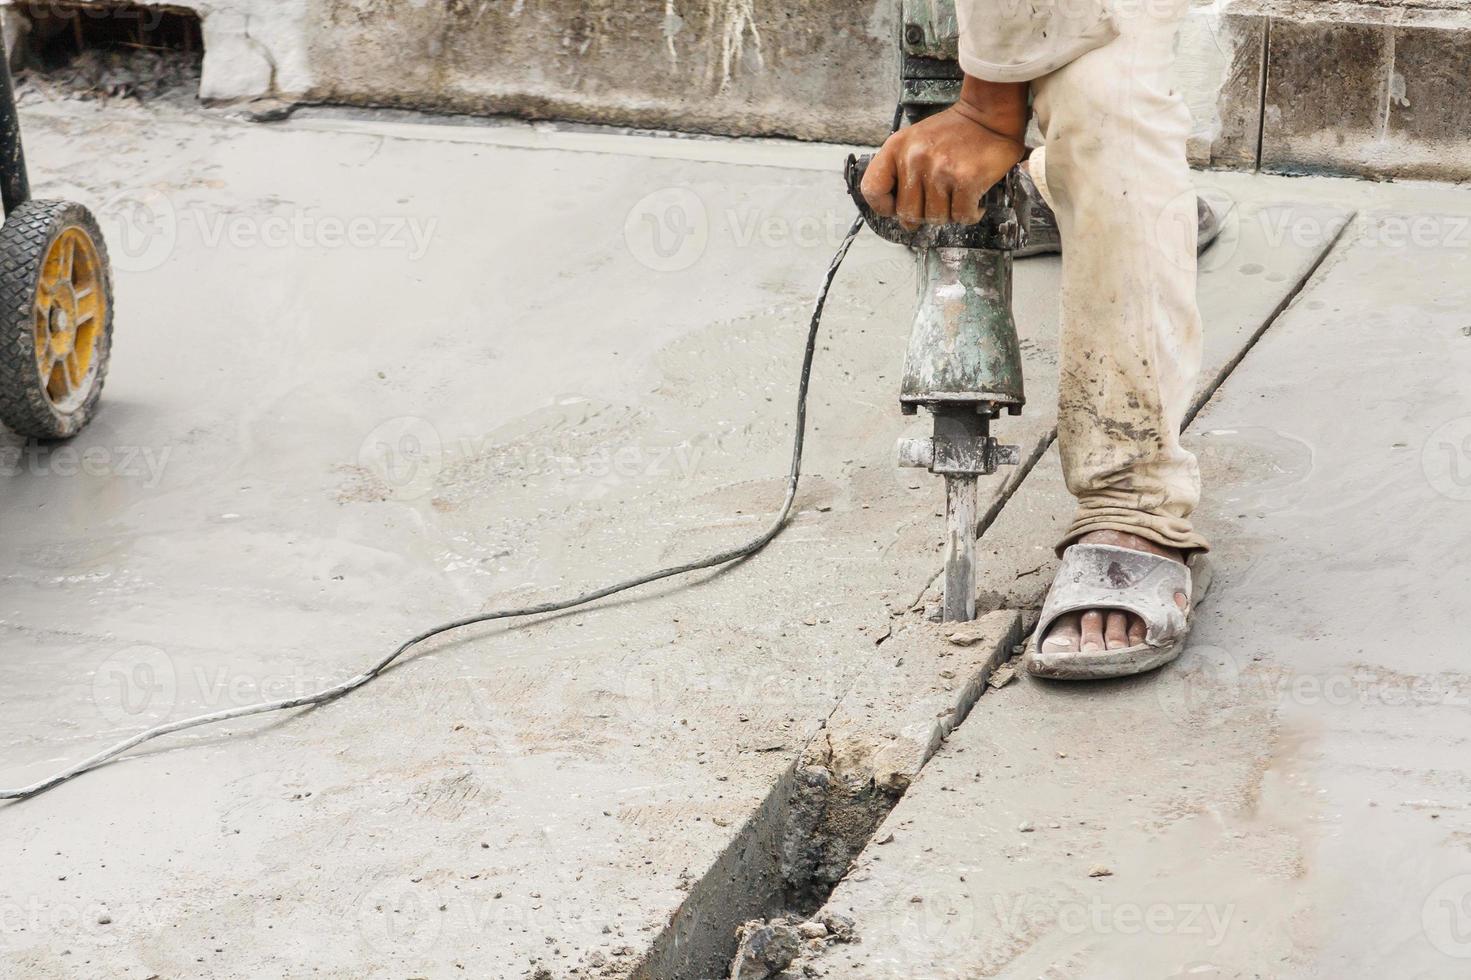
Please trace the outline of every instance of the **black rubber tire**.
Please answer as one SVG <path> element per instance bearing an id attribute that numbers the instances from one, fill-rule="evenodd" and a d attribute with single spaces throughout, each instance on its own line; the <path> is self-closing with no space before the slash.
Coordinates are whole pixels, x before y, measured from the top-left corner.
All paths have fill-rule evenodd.
<path id="1" fill-rule="evenodd" d="M 17 434 L 40 439 L 65 439 L 81 431 L 95 413 L 107 373 L 112 339 L 113 299 L 111 273 L 105 243 L 96 220 L 87 208 L 74 202 L 30 200 L 16 208 L 0 227 L 0 421 Z M 47 397 L 36 364 L 33 304 L 42 262 L 54 240 L 69 226 L 84 231 L 97 246 L 105 304 L 105 318 L 94 356 L 95 372 L 83 402 L 64 414 Z"/>

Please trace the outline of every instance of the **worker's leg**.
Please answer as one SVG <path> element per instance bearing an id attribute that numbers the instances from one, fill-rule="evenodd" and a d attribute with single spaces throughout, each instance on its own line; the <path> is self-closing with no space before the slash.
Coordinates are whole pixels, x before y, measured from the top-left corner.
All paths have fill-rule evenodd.
<path id="1" fill-rule="evenodd" d="M 1190 124 L 1187 106 L 1171 85 L 1175 33 L 1186 2 L 1153 0 L 1148 3 L 1120 4 L 1120 37 L 1034 84 L 1034 105 L 1047 147 L 1034 170 L 1052 201 L 1066 247 L 1063 259 L 1059 444 L 1068 488 L 1078 499 L 1078 511 L 1063 544 L 1093 530 L 1110 529 L 1137 534 L 1162 546 L 1185 549 L 1206 547 L 1188 519 L 1200 496 L 1195 458 L 1180 446 L 1178 435 L 1199 368 L 1201 327 L 1196 302 L 1196 204 L 1184 149 Z"/>
<path id="2" fill-rule="evenodd" d="M 1076 516 L 1061 545 L 1084 538 L 1167 554 L 1207 547 L 1188 519 L 1200 496 L 1196 459 L 1181 447 L 1178 435 L 1199 368 L 1201 328 L 1196 302 L 1196 198 L 1184 153 L 1190 118 L 1182 98 L 1172 87 L 1174 37 L 1188 0 L 1119 3 L 1120 37 L 1033 84 L 1034 107 L 1047 147 L 1032 162 L 1033 173 L 1055 210 L 1064 244 L 1060 347 L 1059 447 L 1067 486 L 1078 500 Z M 1109 650 L 1123 640 L 1118 631 L 1142 632 L 1142 626 L 1117 613 L 1109 617 Z"/>

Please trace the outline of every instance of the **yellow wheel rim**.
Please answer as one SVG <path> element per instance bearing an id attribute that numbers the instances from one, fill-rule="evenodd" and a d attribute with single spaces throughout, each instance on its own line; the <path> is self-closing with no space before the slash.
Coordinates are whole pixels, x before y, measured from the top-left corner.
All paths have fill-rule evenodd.
<path id="1" fill-rule="evenodd" d="M 76 409 L 86 399 L 96 372 L 96 356 L 107 314 L 102 265 L 97 246 L 89 234 L 80 227 L 68 226 L 53 240 L 42 262 L 34 303 L 35 350 L 41 385 L 50 403 L 62 413 Z"/>

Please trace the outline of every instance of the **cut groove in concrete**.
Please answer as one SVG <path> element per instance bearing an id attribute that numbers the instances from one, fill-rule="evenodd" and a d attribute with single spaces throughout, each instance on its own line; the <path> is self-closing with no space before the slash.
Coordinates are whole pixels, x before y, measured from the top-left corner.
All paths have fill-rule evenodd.
<path id="1" fill-rule="evenodd" d="M 1296 282 L 1254 333 L 1247 340 L 1238 353 L 1219 368 L 1198 391 L 1188 410 L 1181 431 L 1189 426 L 1243 359 L 1303 291 L 1316 275 L 1324 263 L 1334 252 L 1349 226 L 1355 222 L 1358 212 L 1352 211 L 1346 214 L 1319 255 L 1299 277 Z"/>
<path id="2" fill-rule="evenodd" d="M 960 727 L 982 695 L 995 668 L 1010 657 L 1021 636 L 1019 615 L 997 612 L 971 624 L 928 624 L 911 613 L 884 649 L 894 658 L 891 669 L 868 672 L 846 693 L 820 732 L 810 741 L 712 867 L 698 881 L 632 975 L 640 980 L 699 980 L 724 975 L 736 946 L 737 929 L 748 919 L 782 916 L 805 918 L 818 911 L 915 778 L 951 732 Z"/>

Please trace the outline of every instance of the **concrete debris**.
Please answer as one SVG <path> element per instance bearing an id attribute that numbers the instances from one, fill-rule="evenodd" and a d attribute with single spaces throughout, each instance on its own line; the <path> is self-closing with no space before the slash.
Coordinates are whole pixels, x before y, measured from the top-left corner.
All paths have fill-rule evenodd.
<path id="1" fill-rule="evenodd" d="M 1017 669 L 1013 666 L 1008 664 L 997 668 L 988 679 L 988 686 L 993 689 L 1000 689 L 1017 678 Z"/>
<path id="2" fill-rule="evenodd" d="M 971 622 L 958 624 L 952 627 L 946 638 L 951 644 L 959 646 L 971 646 L 980 642 L 994 640 L 994 627 L 990 626 L 983 618 Z"/>
<path id="3" fill-rule="evenodd" d="M 1091 867 L 1088 872 L 1088 877 L 1097 878 L 1113 876 L 1112 870 L 1106 866 L 1098 864 Z"/>
<path id="4" fill-rule="evenodd" d="M 815 917 L 827 930 L 832 940 L 842 943 L 849 943 L 856 940 L 856 933 L 854 920 L 850 917 L 840 913 L 824 910 Z"/>
<path id="5" fill-rule="evenodd" d="M 738 934 L 739 944 L 730 969 L 730 980 L 766 980 L 786 969 L 796 957 L 800 948 L 802 937 L 797 929 L 779 920 L 769 923 L 753 919 L 742 926 Z"/>
<path id="6" fill-rule="evenodd" d="M 808 957 L 819 957 L 830 945 L 856 942 L 854 921 L 846 915 L 824 910 L 812 919 L 786 918 L 747 921 L 738 932 L 739 945 L 730 970 L 730 980 L 767 980 L 792 967 L 800 955 L 803 959 L 800 972 L 807 976 L 816 975 L 814 964 L 806 961 Z"/>

